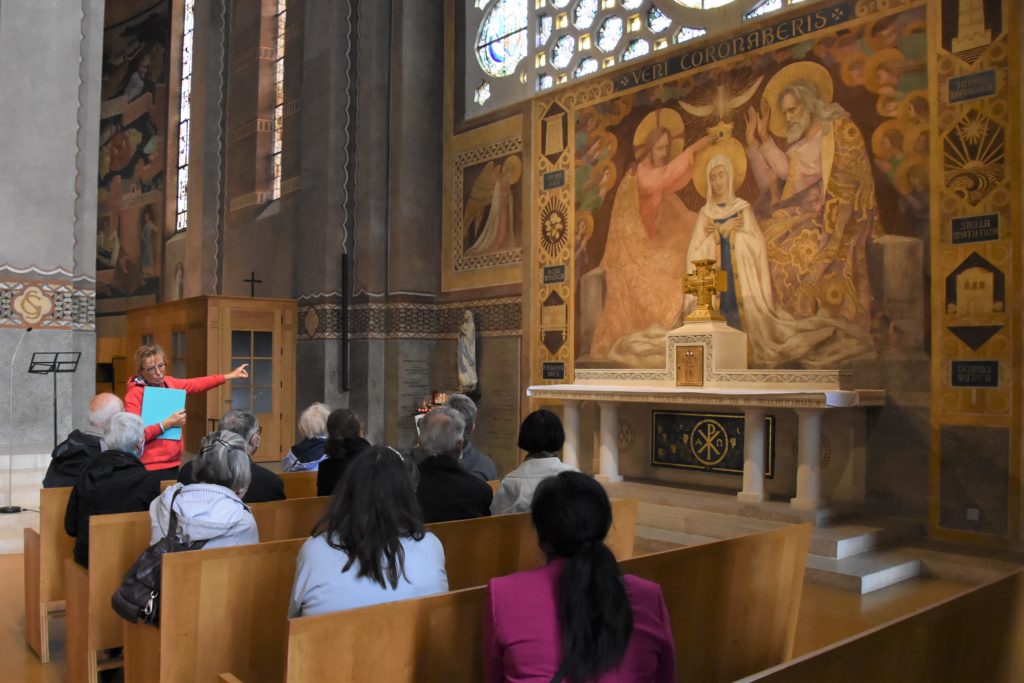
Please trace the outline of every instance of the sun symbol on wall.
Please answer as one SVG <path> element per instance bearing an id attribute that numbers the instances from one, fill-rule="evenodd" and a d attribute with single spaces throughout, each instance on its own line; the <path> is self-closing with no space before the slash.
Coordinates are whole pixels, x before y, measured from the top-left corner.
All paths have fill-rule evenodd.
<path id="1" fill-rule="evenodd" d="M 542 212 L 540 230 L 541 244 L 550 257 L 555 258 L 568 242 L 568 222 L 566 205 L 556 201 L 547 205 Z"/>
<path id="2" fill-rule="evenodd" d="M 1002 127 L 979 112 L 972 110 L 967 113 L 946 136 L 944 142 L 944 162 L 947 187 L 958 196 L 972 204 L 980 203 L 1005 177 L 1005 136 Z"/>

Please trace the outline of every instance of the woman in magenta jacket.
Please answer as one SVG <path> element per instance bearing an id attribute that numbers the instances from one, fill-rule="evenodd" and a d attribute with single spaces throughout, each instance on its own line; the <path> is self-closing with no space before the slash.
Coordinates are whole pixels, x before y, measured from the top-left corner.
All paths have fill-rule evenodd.
<path id="1" fill-rule="evenodd" d="M 231 379 L 248 377 L 245 363 L 226 375 L 217 375 L 188 379 L 177 379 L 166 375 L 166 355 L 159 345 L 142 345 L 135 353 L 136 374 L 129 378 L 124 402 L 126 411 L 141 416 L 144 390 L 146 386 L 183 389 L 189 394 L 202 393 L 220 385 Z M 187 412 L 183 410 L 173 414 L 161 422 L 145 426 L 145 445 L 141 460 L 149 471 L 161 470 L 161 479 L 176 479 L 183 449 L 183 441 L 160 438 L 168 428 L 185 426 Z"/>
<path id="2" fill-rule="evenodd" d="M 489 603 L 484 622 L 485 673 L 488 681 L 549 683 L 565 680 L 573 683 L 648 682 L 668 683 L 675 680 L 675 654 L 670 622 L 660 585 L 634 576 L 621 574 L 613 554 L 603 542 L 612 522 L 611 506 L 603 488 L 589 476 L 576 472 L 564 472 L 544 480 L 535 491 L 531 511 L 540 546 L 549 559 L 545 567 L 490 580 Z"/>

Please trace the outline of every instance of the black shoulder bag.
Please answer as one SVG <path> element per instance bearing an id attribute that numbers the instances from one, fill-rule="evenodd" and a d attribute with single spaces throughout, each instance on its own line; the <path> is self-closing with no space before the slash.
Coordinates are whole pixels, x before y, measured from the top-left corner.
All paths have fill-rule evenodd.
<path id="1" fill-rule="evenodd" d="M 128 571 L 112 597 L 112 607 L 119 616 L 133 623 L 143 623 L 155 626 L 159 624 L 159 616 L 162 556 L 166 553 L 200 549 L 206 544 L 206 540 L 189 543 L 184 543 L 177 538 L 177 514 L 173 509 L 174 502 L 182 489 L 179 488 L 174 494 L 170 503 L 169 524 L 167 534 L 161 539 L 146 549 Z"/>

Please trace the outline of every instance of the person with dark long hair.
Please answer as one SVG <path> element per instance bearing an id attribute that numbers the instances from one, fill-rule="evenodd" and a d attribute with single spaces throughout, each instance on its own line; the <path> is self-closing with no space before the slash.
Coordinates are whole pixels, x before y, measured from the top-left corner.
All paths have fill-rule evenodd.
<path id="1" fill-rule="evenodd" d="M 446 592 L 448 588 L 443 547 L 437 537 L 424 529 L 422 517 L 415 493 L 410 464 L 396 449 L 381 445 L 372 447 L 352 460 L 336 489 L 324 517 L 319 521 L 298 554 L 296 573 L 289 610 L 289 617 L 312 615 Z"/>
<path id="2" fill-rule="evenodd" d="M 358 455 L 371 446 L 363 437 L 361 424 L 355 413 L 348 408 L 334 410 L 330 413 L 326 421 L 327 440 L 324 446 L 325 459 L 319 463 L 317 479 L 317 496 L 331 495 L 351 461 Z"/>
<path id="3" fill-rule="evenodd" d="M 543 568 L 492 579 L 489 584 L 489 602 L 484 621 L 485 674 L 489 683 L 569 681 L 573 683 L 601 682 L 666 682 L 675 681 L 675 654 L 670 622 L 660 585 L 634 576 L 621 574 L 614 556 L 603 541 L 612 523 L 611 505 L 603 488 L 589 476 L 576 472 L 563 472 L 540 482 L 533 499 L 531 513 L 540 546 L 549 559 Z"/>

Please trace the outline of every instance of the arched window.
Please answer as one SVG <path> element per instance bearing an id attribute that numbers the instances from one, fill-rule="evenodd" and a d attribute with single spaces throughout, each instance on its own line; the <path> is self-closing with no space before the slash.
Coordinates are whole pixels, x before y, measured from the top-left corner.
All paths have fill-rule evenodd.
<path id="1" fill-rule="evenodd" d="M 745 22 L 804 1 L 800 0 L 465 0 L 467 60 L 465 64 L 466 92 L 465 113 L 470 117 L 528 98 L 535 92 L 585 78 L 675 44 L 735 28 Z"/>

